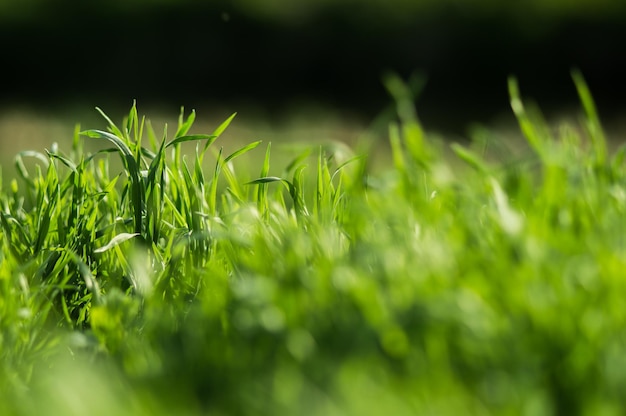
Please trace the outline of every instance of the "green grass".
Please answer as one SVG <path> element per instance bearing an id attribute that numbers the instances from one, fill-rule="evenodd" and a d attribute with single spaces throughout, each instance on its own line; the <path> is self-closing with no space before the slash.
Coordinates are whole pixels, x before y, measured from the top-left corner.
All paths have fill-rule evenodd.
<path id="1" fill-rule="evenodd" d="M 626 289 L 626 176 L 623 150 L 609 152 L 594 104 L 580 73 L 572 74 L 584 109 L 580 126 L 565 126 L 556 132 L 546 126 L 537 110 L 524 106 L 515 79 L 509 81 L 512 108 L 534 156 L 513 163 L 487 160 L 481 153 L 486 143 L 452 144 L 455 160 L 444 157 L 444 148 L 424 132 L 412 108 L 409 87 L 393 76 L 386 83 L 398 106 L 398 120 L 388 128 L 393 164 L 384 172 L 372 172 L 367 154 L 351 157 L 331 146 L 314 147 L 281 166 L 273 165 L 271 143 L 254 142 L 230 153 L 219 149 L 219 139 L 234 117 L 230 117 L 210 134 L 189 134 L 196 114 L 182 112 L 175 133 L 155 132 L 134 105 L 121 125 L 106 118 L 107 130 L 76 130 L 71 150 L 25 151 L 16 156 L 17 177 L 0 194 L 0 415 L 309 414 L 313 415 L 494 414 L 620 414 L 626 403 L 622 392 L 626 379 L 626 310 L 622 304 Z M 257 152 L 257 167 L 241 166 L 242 155 Z M 98 152 L 85 152 L 84 142 L 95 140 L 106 145 Z"/>

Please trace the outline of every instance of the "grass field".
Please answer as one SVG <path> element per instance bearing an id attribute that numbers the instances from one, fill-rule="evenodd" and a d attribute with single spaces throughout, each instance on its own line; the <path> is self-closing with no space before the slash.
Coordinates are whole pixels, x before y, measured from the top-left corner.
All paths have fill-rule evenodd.
<path id="1" fill-rule="evenodd" d="M 410 91 L 399 78 L 389 77 L 386 84 L 397 104 L 397 121 L 389 124 L 390 165 L 385 169 L 373 169 L 367 153 L 329 145 L 310 146 L 288 161 L 275 162 L 271 142 L 252 141 L 224 151 L 219 141 L 233 120 L 231 116 L 207 134 L 191 132 L 196 113 L 181 113 L 175 129 L 155 132 L 133 106 L 121 124 L 106 119 L 108 129 L 76 129 L 69 147 L 18 153 L 16 177 L 0 190 L 0 415 L 123 415 L 220 414 L 395 415 L 431 414 L 618 415 L 626 405 L 622 392 L 626 379 L 626 309 L 622 306 L 626 287 L 626 202 L 624 150 L 609 150 L 591 95 L 579 73 L 572 73 L 583 109 L 580 124 L 548 129 L 537 111 L 523 104 L 514 78 L 508 83 L 512 107 L 532 155 L 516 160 L 484 157 L 485 149 L 499 145 L 486 134 L 467 145 L 451 144 L 452 160 L 444 144 L 426 135 L 413 111 Z M 86 143 L 98 143 L 98 150 L 86 150 Z M 246 156 L 260 152 L 254 164 Z"/>

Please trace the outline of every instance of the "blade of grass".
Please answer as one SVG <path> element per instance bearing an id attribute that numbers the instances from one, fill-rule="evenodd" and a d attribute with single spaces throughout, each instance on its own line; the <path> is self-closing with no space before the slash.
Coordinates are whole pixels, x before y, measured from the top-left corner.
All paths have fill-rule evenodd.
<path id="1" fill-rule="evenodd" d="M 267 193 L 268 187 L 267 183 L 258 183 L 259 185 L 255 191 L 255 198 L 257 202 L 257 207 L 264 216 L 268 208 Z M 271 142 L 269 142 L 266 149 L 264 160 L 261 170 L 260 174 L 260 178 L 268 177 L 269 173 L 270 165 Z"/>
<path id="2" fill-rule="evenodd" d="M 195 120 L 196 114 L 193 109 L 185 121 L 184 118 L 184 107 L 181 107 L 181 110 L 179 116 L 178 124 L 178 128 L 175 135 L 175 139 L 181 137 L 187 134 L 189 130 L 192 126 Z"/>
<path id="3" fill-rule="evenodd" d="M 519 86 L 516 78 L 512 77 L 508 77 L 508 88 L 510 99 L 510 105 L 516 117 L 521 130 L 526 139 L 536 153 L 544 160 L 546 160 L 546 152 L 543 140 L 537 129 L 529 117 L 526 111 L 520 95 Z"/>
<path id="4" fill-rule="evenodd" d="M 586 82 L 580 70 L 574 69 L 571 74 L 573 79 L 586 116 L 586 124 L 592 143 L 597 165 L 601 166 L 605 164 L 607 156 L 607 149 L 606 138 L 599 118 L 594 100 Z"/>
<path id="5" fill-rule="evenodd" d="M 259 140 L 254 142 L 253 142 L 244 146 L 232 153 L 223 160 L 223 164 L 225 164 L 229 162 L 235 158 L 242 155 L 255 148 L 263 141 Z"/>
<path id="6" fill-rule="evenodd" d="M 138 164 L 134 157 L 132 150 L 128 146 L 122 139 L 114 134 L 98 130 L 88 130 L 80 133 L 87 137 L 98 139 L 106 139 L 117 147 L 121 154 L 123 162 L 130 179 L 131 197 L 134 219 L 134 229 L 136 233 L 142 234 L 143 230 L 143 214 L 145 206 L 145 191 L 141 177 Z"/>
<path id="7" fill-rule="evenodd" d="M 237 114 L 236 112 L 230 116 L 216 128 L 212 135 L 216 137 L 216 138 L 220 136 L 228 127 Z M 212 143 L 212 141 L 207 141 L 207 142 L 204 147 L 202 152 L 203 154 Z"/>
<path id="8" fill-rule="evenodd" d="M 109 128 L 113 134 L 119 137 L 124 137 L 123 133 L 116 125 L 106 114 L 103 110 L 98 107 L 95 107 L 96 111 L 106 120 L 109 125 Z"/>
<path id="9" fill-rule="evenodd" d="M 103 253 L 123 243 L 124 242 L 136 237 L 140 235 L 139 233 L 120 233 L 114 237 L 105 245 L 99 248 L 94 250 L 94 253 Z"/>
<path id="10" fill-rule="evenodd" d="M 488 175 L 489 169 L 484 161 L 479 156 L 469 149 L 468 149 L 457 143 L 452 143 L 450 146 L 454 152 L 457 156 L 471 167 L 483 175 Z"/>

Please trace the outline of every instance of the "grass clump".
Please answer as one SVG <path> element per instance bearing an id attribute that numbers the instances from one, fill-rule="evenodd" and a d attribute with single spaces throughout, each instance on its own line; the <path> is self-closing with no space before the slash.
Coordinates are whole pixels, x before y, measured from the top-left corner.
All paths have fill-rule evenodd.
<path id="1" fill-rule="evenodd" d="M 585 137 L 566 127 L 556 136 L 520 99 L 515 79 L 509 82 L 512 107 L 535 156 L 529 164 L 488 163 L 472 146 L 451 146 L 463 166 L 442 156 L 441 149 L 429 140 L 409 104 L 408 88 L 397 78 L 387 81 L 399 107 L 399 119 L 389 130 L 393 164 L 387 173 L 371 174 L 366 157 L 345 158 L 330 148 L 312 149 L 276 173 L 270 162 L 271 148 L 268 143 L 255 179 L 237 172 L 237 158 L 259 146 L 256 141 L 226 156 L 213 146 L 233 116 L 209 135 L 190 134 L 195 114 L 181 115 L 174 137 L 158 136 L 133 106 L 121 128 L 107 118 L 108 130 L 76 131 L 71 151 L 21 152 L 16 158 L 18 179 L 1 191 L 0 310 L 0 413 L 7 414 L 371 414 L 617 414 L 626 404 L 623 399 L 626 314 L 623 305 L 626 241 L 623 151 L 609 154 L 591 96 L 579 73 L 573 74 L 585 112 Z M 97 139 L 111 146 L 90 154 L 82 149 L 83 138 Z M 112 172 L 111 157 L 121 158 L 121 172 Z M 185 155 L 183 144 L 196 143 L 195 153 Z"/>

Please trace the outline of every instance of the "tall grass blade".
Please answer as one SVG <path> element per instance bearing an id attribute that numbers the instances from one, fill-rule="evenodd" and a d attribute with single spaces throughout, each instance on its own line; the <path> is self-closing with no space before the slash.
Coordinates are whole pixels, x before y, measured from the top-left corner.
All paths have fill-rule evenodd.
<path id="1" fill-rule="evenodd" d="M 258 183 L 259 185 L 256 191 L 256 196 L 257 206 L 261 213 L 265 213 L 268 207 L 268 202 L 267 197 L 268 187 L 267 183 Z M 268 177 L 270 168 L 271 141 L 267 146 L 263 163 L 260 174 L 260 178 L 264 178 Z"/>
<path id="2" fill-rule="evenodd" d="M 223 160 L 224 165 L 225 164 L 229 162 L 235 158 L 242 155 L 255 148 L 263 141 L 259 140 L 254 142 L 253 142 L 244 146 L 232 153 Z"/>
<path id="3" fill-rule="evenodd" d="M 109 126 L 109 128 L 113 134 L 119 137 L 124 137 L 124 134 L 117 126 L 106 114 L 103 110 L 98 107 L 96 107 L 96 111 L 106 120 Z M 81 135 L 83 134 L 82 132 Z"/>
<path id="4" fill-rule="evenodd" d="M 602 166 L 606 162 L 607 156 L 607 149 L 606 138 L 599 118 L 594 100 L 586 82 L 580 70 L 574 69 L 571 74 L 586 115 L 586 124 L 592 143 L 597 165 Z"/>
<path id="5" fill-rule="evenodd" d="M 235 118 L 237 114 L 236 112 L 232 114 L 229 117 L 217 127 L 212 134 L 218 137 L 226 130 L 231 123 L 234 118 Z"/>
<path id="6" fill-rule="evenodd" d="M 387 90 L 394 99 L 397 107 L 397 113 L 402 124 L 401 133 L 404 144 L 407 150 L 415 162 L 422 168 L 426 168 L 429 166 L 430 152 L 427 145 L 424 131 L 419 120 L 413 103 L 414 97 L 413 93 L 409 85 L 404 82 L 400 77 L 395 74 L 390 73 L 385 76 L 383 81 Z"/>
<path id="7" fill-rule="evenodd" d="M 181 107 L 181 111 L 180 111 L 178 124 L 179 124 L 178 128 L 175 135 L 175 139 L 186 135 L 192 126 L 195 120 L 196 114 L 193 109 L 185 121 L 183 117 L 184 115 L 184 107 Z"/>
<path id="8" fill-rule="evenodd" d="M 139 132 L 139 119 L 136 106 L 136 102 L 134 99 L 126 121 L 125 137 L 129 140 L 133 137 L 137 143 L 141 136 Z"/>
<path id="9" fill-rule="evenodd" d="M 515 77 L 508 77 L 508 88 L 510 99 L 510 105 L 518 121 L 521 130 L 526 139 L 536 153 L 545 160 L 547 156 L 543 140 L 535 125 L 531 120 L 527 113 L 520 95 L 519 86 Z"/>
<path id="10" fill-rule="evenodd" d="M 88 130 L 80 133 L 87 137 L 98 139 L 105 139 L 114 144 L 121 153 L 124 165 L 130 178 L 131 197 L 134 219 L 134 228 L 136 233 L 142 234 L 143 230 L 143 215 L 145 207 L 145 191 L 140 174 L 138 163 L 135 159 L 132 151 L 122 139 L 114 134 L 98 130 Z"/>
<path id="11" fill-rule="evenodd" d="M 472 151 L 457 143 L 452 143 L 451 147 L 455 154 L 462 160 L 474 169 L 480 173 L 486 175 L 489 173 L 489 169 L 485 162 L 476 154 Z"/>

